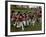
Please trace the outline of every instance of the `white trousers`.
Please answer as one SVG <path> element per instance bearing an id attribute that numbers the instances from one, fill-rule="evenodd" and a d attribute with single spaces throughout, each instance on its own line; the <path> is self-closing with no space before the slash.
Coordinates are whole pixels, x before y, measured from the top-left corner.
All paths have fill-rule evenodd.
<path id="1" fill-rule="evenodd" d="M 26 21 L 22 21 L 24 25 L 25 27 L 26 25 Z"/>
<path id="2" fill-rule="evenodd" d="M 23 22 L 19 22 L 17 26 L 17 28 L 22 27 L 22 30 L 24 30 Z"/>
<path id="3" fill-rule="evenodd" d="M 36 21 L 36 20 L 37 19 L 33 20 L 32 21 L 33 27 L 34 25 Z"/>
<path id="4" fill-rule="evenodd" d="M 27 25 L 29 25 L 29 20 L 25 21 L 27 22 Z"/>

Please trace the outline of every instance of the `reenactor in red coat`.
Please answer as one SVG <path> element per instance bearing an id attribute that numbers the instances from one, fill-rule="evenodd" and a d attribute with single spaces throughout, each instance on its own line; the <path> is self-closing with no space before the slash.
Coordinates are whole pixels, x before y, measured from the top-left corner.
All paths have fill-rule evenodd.
<path id="1" fill-rule="evenodd" d="M 22 16 L 23 21 L 22 21 L 24 26 L 26 26 L 26 15 L 25 12 Z"/>

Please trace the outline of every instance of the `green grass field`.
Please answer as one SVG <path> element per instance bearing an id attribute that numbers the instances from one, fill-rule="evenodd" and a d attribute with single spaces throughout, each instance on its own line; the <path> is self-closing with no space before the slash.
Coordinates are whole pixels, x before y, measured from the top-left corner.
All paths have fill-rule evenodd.
<path id="1" fill-rule="evenodd" d="M 39 23 L 35 23 L 34 27 L 32 24 L 31 24 L 27 26 L 24 26 L 24 31 L 38 31 L 42 29 L 42 25 Z M 22 31 L 22 28 L 20 28 L 22 27 L 18 28 L 15 26 L 11 25 L 11 30 L 9 31 L 14 32 L 18 32 Z"/>

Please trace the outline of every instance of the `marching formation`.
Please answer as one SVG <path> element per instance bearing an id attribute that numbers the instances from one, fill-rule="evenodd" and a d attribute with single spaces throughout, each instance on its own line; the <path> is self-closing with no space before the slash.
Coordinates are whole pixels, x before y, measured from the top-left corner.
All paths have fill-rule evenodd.
<path id="1" fill-rule="evenodd" d="M 41 10 L 39 13 L 34 12 L 36 13 L 27 12 L 29 13 L 24 12 L 26 13 L 20 13 L 20 11 L 17 12 L 13 11 L 11 13 L 11 23 L 13 23 L 13 25 L 17 27 L 17 28 L 22 27 L 22 30 L 24 30 L 24 26 L 31 25 L 32 23 L 33 27 L 35 22 L 39 22 L 41 21 Z M 39 21 L 39 20 L 40 20 L 40 21 Z"/>
<path id="2" fill-rule="evenodd" d="M 18 28 L 22 27 L 22 30 L 24 30 L 24 26 L 28 26 L 33 25 L 34 26 L 36 22 L 42 23 L 42 11 L 41 6 L 34 7 L 36 6 L 32 7 L 27 5 L 12 5 L 11 8 L 11 18 L 10 16 L 11 20 L 10 18 L 12 25 L 14 25 L 14 28 L 16 26 Z"/>

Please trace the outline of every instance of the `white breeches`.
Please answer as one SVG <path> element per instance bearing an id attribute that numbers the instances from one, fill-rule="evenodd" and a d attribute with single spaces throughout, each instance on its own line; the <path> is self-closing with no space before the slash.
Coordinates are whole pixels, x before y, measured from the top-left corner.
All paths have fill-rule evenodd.
<path id="1" fill-rule="evenodd" d="M 17 22 L 14 23 L 16 24 L 12 24 L 15 26 L 16 26 Z"/>
<path id="2" fill-rule="evenodd" d="M 24 30 L 23 22 L 19 22 L 17 25 L 17 28 L 22 27 L 22 30 Z"/>
<path id="3" fill-rule="evenodd" d="M 29 23 L 31 23 L 31 19 L 29 19 Z"/>
<path id="4" fill-rule="evenodd" d="M 25 27 L 26 25 L 26 21 L 22 21 L 24 25 Z"/>
<path id="5" fill-rule="evenodd" d="M 37 20 L 32 20 L 32 21 L 33 27 L 34 25 L 36 21 Z"/>
<path id="6" fill-rule="evenodd" d="M 22 26 L 23 24 L 24 23 L 20 22 L 17 24 L 17 28 Z"/>
<path id="7" fill-rule="evenodd" d="M 29 20 L 27 20 L 27 25 L 29 25 Z"/>

